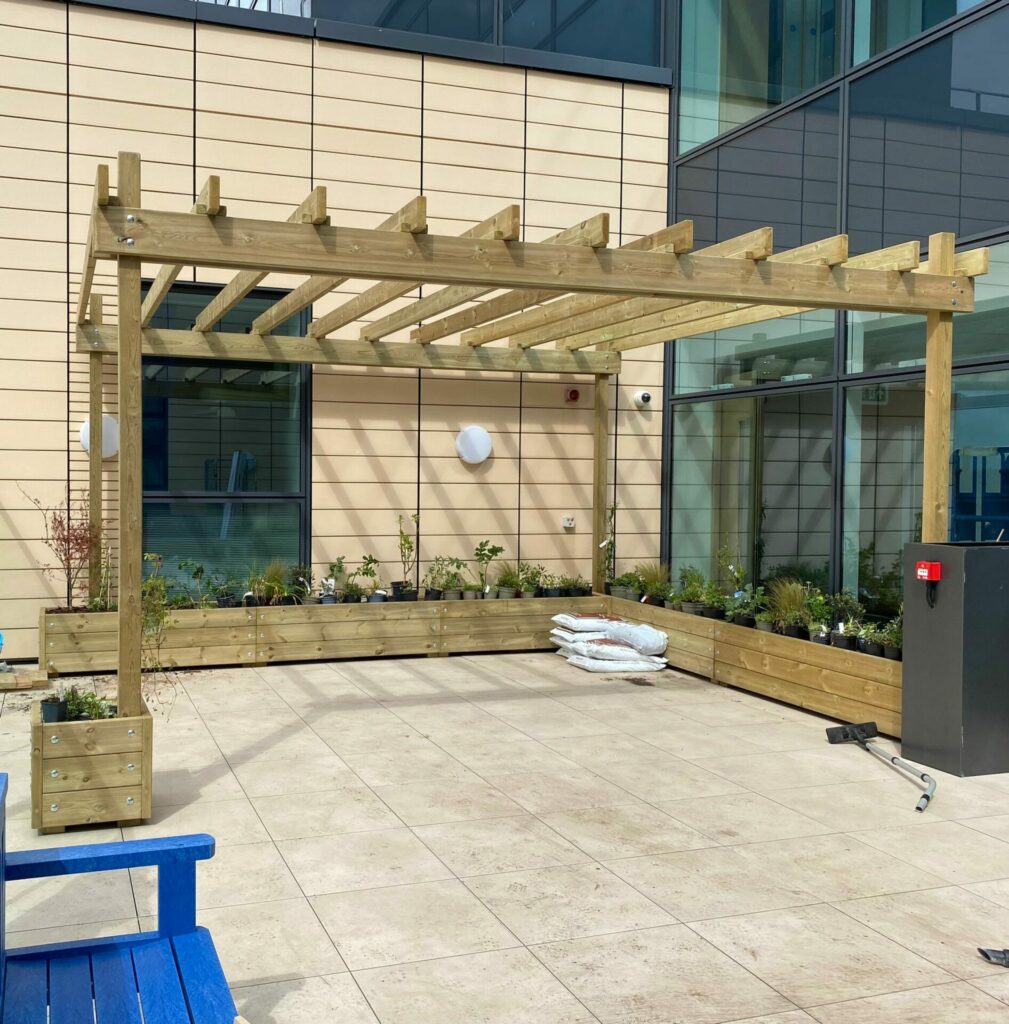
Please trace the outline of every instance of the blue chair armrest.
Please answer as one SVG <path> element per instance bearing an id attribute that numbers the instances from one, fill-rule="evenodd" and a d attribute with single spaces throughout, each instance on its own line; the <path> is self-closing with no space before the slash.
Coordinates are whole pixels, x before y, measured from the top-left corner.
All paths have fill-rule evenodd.
<path id="1" fill-rule="evenodd" d="M 209 859 L 215 854 L 215 839 L 207 833 L 168 838 L 61 847 L 10 853 L 6 855 L 5 880 L 11 881 L 71 874 L 125 869 L 146 866 L 168 867 Z"/>

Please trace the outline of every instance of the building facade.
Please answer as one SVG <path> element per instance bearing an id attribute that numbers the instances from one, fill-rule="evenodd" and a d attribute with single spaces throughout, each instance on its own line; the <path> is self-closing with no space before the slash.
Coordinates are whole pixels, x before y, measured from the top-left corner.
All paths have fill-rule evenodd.
<path id="1" fill-rule="evenodd" d="M 235 5 L 183 0 L 0 0 L 0 517 L 0 624 L 9 658 L 32 657 L 38 609 L 66 596 L 42 568 L 48 557 L 33 497 L 50 506 L 87 483 L 87 460 L 78 435 L 87 413 L 87 361 L 73 351 L 71 330 L 95 165 L 126 149 L 143 154 L 147 203 L 188 210 L 207 175 L 219 174 L 230 214 L 285 217 L 315 185 L 326 184 L 333 223 L 372 227 L 423 192 L 432 232 L 459 233 L 511 203 L 521 204 L 523 238 L 538 241 L 603 210 L 616 246 L 684 217 L 695 221 L 697 248 L 769 223 L 779 250 L 845 231 L 853 254 L 948 229 L 965 245 L 991 244 L 992 272 L 978 282 L 978 313 L 956 325 L 951 530 L 956 539 L 992 539 L 1009 526 L 1009 313 L 1009 82 L 1002 55 L 1009 40 L 1009 1 L 757 0 L 584 0 L 243 0 Z M 484 537 L 555 572 L 589 573 L 592 384 L 553 376 L 187 364 L 149 360 L 144 368 L 145 549 L 239 577 L 274 558 L 324 567 L 341 555 L 352 565 L 371 552 L 395 576 L 398 516 L 419 512 L 420 568 L 438 554 L 468 556 Z M 611 477 L 620 568 L 650 557 L 713 572 L 718 548 L 729 547 L 759 580 L 787 570 L 829 587 L 852 586 L 882 615 L 900 603 L 897 557 L 920 526 L 924 320 L 819 311 L 710 335 L 627 354 L 613 396 Z M 187 327 L 228 274 L 199 269 L 180 282 L 158 314 L 162 324 Z M 475 422 L 494 435 L 495 458 L 474 470 L 455 457 L 454 433 Z M 241 330 L 292 281 L 273 275 L 229 316 L 228 329 Z M 351 281 L 312 308 L 318 317 L 368 285 Z M 105 471 L 110 538 L 115 539 L 115 459 Z M 114 367 L 106 366 L 106 414 L 116 414 Z M 112 290 L 109 268 L 100 266 L 96 290 Z M 651 409 L 637 409 L 633 394 L 652 391 Z M 357 338 L 360 322 L 338 333 Z"/>

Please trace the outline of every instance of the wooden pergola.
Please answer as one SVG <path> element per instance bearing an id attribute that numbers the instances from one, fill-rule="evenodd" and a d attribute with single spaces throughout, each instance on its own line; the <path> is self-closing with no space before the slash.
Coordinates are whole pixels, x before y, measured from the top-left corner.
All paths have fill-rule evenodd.
<path id="1" fill-rule="evenodd" d="M 775 254 L 771 228 L 761 228 L 693 252 L 693 224 L 686 220 L 614 249 L 608 246 L 608 214 L 598 214 L 541 242 L 520 242 L 520 209 L 512 205 L 455 237 L 427 233 L 425 196 L 419 196 L 371 230 L 331 225 L 324 186 L 316 187 L 285 222 L 230 217 L 221 203 L 219 179 L 212 175 L 189 213 L 149 209 L 142 204 L 140 155 L 118 154 L 118 194 L 110 194 L 108 165 L 99 165 L 77 309 L 77 351 L 90 353 L 90 515 L 101 523 L 102 357 L 117 358 L 120 424 L 119 484 L 118 675 L 120 716 L 140 715 L 142 540 L 141 426 L 142 356 L 432 369 L 589 374 L 595 378 L 593 513 L 594 586 L 602 592 L 604 565 L 599 552 L 607 531 L 608 382 L 621 369 L 621 352 L 821 308 L 917 314 L 927 317 L 922 540 L 946 539 L 953 313 L 974 310 L 974 278 L 988 269 L 988 249 L 957 253 L 952 233 L 931 235 L 928 263 L 921 263 L 917 240 L 849 258 L 845 234 Z M 183 266 L 230 268 L 237 272 L 187 330 L 160 330 L 148 326 Z M 249 334 L 215 332 L 218 321 L 271 273 L 303 276 L 305 281 L 256 318 Z M 273 335 L 270 330 L 354 278 L 377 282 L 311 323 L 303 337 Z M 116 262 L 118 324 L 103 324 L 101 296 L 91 294 L 98 260 Z M 382 310 L 420 285 L 444 286 L 405 306 Z M 356 338 L 332 338 L 333 332 L 378 311 Z M 141 297 L 141 262 L 161 265 L 146 298 Z M 413 325 L 409 342 L 386 341 L 390 334 Z M 459 333 L 458 343 L 438 342 Z"/>

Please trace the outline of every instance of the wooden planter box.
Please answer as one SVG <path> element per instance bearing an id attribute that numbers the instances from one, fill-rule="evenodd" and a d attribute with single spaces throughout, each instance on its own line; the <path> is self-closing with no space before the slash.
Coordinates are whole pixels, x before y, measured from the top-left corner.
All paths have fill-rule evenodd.
<path id="1" fill-rule="evenodd" d="M 141 716 L 77 722 L 43 723 L 41 719 L 41 702 L 35 701 L 31 710 L 31 789 L 32 825 L 44 833 L 62 832 L 67 826 L 115 821 L 124 824 L 135 824 L 151 816 L 153 728 L 150 712 L 146 708 Z"/>
<path id="2" fill-rule="evenodd" d="M 256 608 L 180 610 L 172 614 L 159 657 L 165 667 L 217 666 L 384 656 L 550 649 L 551 617 L 561 611 L 606 612 L 610 598 L 596 597 L 458 601 L 390 602 L 363 604 L 272 606 Z M 41 613 L 39 623 L 39 668 L 50 674 L 112 671 L 117 661 L 117 613 Z"/>
<path id="3" fill-rule="evenodd" d="M 899 738 L 901 729 L 902 663 L 744 627 L 723 621 L 618 599 L 611 599 L 612 613 L 654 625 L 669 635 L 668 664 L 706 677 L 717 683 L 727 684 L 849 722 L 876 721 L 881 732 Z"/>

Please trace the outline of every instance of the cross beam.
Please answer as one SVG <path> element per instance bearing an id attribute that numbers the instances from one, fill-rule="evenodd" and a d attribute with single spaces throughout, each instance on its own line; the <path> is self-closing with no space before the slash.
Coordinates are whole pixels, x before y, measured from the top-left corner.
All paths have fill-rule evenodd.
<path id="1" fill-rule="evenodd" d="M 626 251 L 539 243 L 382 232 L 364 229 L 284 223 L 246 218 L 217 218 L 214 222 L 189 214 L 110 206 L 95 209 L 95 256 L 104 260 L 129 256 L 156 263 L 183 262 L 264 273 L 311 274 L 511 288 L 534 288 L 623 295 L 647 295 L 796 306 L 910 313 L 974 311 L 973 281 L 964 275 L 884 274 L 869 270 L 759 262 L 734 258 Z"/>

